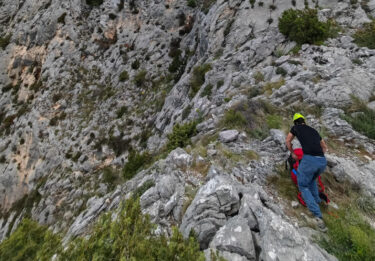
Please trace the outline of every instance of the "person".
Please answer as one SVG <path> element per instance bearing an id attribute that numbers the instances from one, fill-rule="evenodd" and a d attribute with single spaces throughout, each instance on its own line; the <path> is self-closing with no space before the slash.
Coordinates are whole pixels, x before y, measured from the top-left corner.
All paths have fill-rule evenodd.
<path id="1" fill-rule="evenodd" d="M 305 123 L 305 117 L 299 113 L 295 113 L 293 119 L 294 124 L 287 136 L 286 141 L 286 145 L 292 156 L 298 162 L 298 157 L 293 151 L 292 140 L 297 137 L 302 147 L 303 153 L 303 157 L 298 168 L 298 186 L 304 200 L 308 208 L 313 214 L 318 227 L 320 230 L 325 232 L 327 229 L 323 220 L 321 211 L 319 205 L 321 201 L 316 180 L 319 175 L 323 173 L 326 167 L 327 163 L 324 153 L 327 151 L 327 145 L 316 130 Z"/>

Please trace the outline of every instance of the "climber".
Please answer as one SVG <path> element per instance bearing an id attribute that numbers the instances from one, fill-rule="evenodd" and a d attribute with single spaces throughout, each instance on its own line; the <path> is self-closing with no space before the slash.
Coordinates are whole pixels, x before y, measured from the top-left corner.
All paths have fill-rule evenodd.
<path id="1" fill-rule="evenodd" d="M 327 229 L 323 220 L 321 211 L 319 205 L 321 201 L 318 190 L 316 179 L 325 170 L 327 163 L 324 153 L 328 150 L 326 144 L 317 131 L 313 128 L 307 125 L 306 125 L 304 116 L 299 113 L 295 113 L 293 118 L 294 124 L 287 136 L 286 141 L 286 145 L 292 156 L 297 162 L 299 157 L 293 152 L 292 140 L 297 137 L 302 147 L 303 153 L 303 157 L 298 168 L 298 186 L 304 200 L 310 211 L 314 214 L 317 225 L 320 230 L 325 232 Z"/>

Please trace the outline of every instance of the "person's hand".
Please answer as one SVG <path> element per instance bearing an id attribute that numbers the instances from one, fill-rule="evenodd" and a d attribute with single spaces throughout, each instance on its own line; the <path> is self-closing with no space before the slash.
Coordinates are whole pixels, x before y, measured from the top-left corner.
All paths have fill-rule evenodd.
<path id="1" fill-rule="evenodd" d="M 299 161 L 298 156 L 294 153 L 291 154 L 293 159 L 297 161 Z"/>

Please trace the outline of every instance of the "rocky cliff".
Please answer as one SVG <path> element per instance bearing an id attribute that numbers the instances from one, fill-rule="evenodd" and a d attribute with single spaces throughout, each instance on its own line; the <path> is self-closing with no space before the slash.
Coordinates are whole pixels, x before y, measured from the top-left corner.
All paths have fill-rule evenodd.
<path id="1" fill-rule="evenodd" d="M 359 103 L 375 110 L 375 50 L 357 46 L 352 36 L 357 29 L 370 22 L 375 13 L 375 1 L 323 0 L 315 1 L 265 0 L 261 1 L 223 0 L 192 1 L 180 0 L 120 0 L 88 1 L 26 0 L 14 1 L 2 0 L 0 4 L 0 34 L 3 47 L 0 51 L 0 116 L 1 122 L 0 161 L 0 241 L 11 235 L 24 216 L 31 218 L 68 238 L 89 233 L 91 224 L 103 213 L 117 208 L 121 201 L 141 188 L 140 200 L 143 211 L 149 214 L 160 230 L 168 234 L 172 225 L 177 224 L 186 237 L 194 228 L 202 249 L 217 249 L 226 260 L 337 260 L 312 240 L 316 231 L 309 227 L 308 212 L 301 206 L 291 207 L 291 200 L 275 184 L 287 155 L 284 140 L 294 111 L 299 110 L 307 115 L 308 124 L 319 130 L 329 144 L 327 176 L 332 177 L 331 196 L 335 207 L 340 209 L 340 188 L 346 184 L 355 184 L 361 188 L 360 195 L 371 198 L 375 197 L 375 141 L 352 127 L 346 115 L 354 117 L 349 110 Z M 283 11 L 292 8 L 302 9 L 306 6 L 317 8 L 320 21 L 333 21 L 339 32 L 320 45 L 297 45 L 283 36 L 278 30 L 278 20 Z M 197 122 L 191 142 L 185 149 L 166 150 L 174 125 Z M 134 156 L 150 155 L 132 178 L 124 178 L 120 171 Z M 228 121 L 228 112 L 243 115 L 244 124 Z M 366 217 L 374 229 L 374 221 Z"/>

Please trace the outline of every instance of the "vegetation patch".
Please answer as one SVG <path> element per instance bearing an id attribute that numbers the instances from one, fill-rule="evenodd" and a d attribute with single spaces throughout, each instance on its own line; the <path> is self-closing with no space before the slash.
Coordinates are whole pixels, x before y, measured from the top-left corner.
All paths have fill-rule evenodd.
<path id="1" fill-rule="evenodd" d="M 201 97 L 210 96 L 211 96 L 212 92 L 213 86 L 212 84 L 208 84 L 203 90 L 200 95 Z"/>
<path id="2" fill-rule="evenodd" d="M 103 0 L 86 0 L 86 3 L 87 5 L 95 7 L 96 6 L 101 6 L 99 5 L 103 4 Z"/>
<path id="3" fill-rule="evenodd" d="M 195 67 L 193 70 L 193 73 L 190 81 L 191 93 L 191 97 L 194 97 L 201 87 L 205 82 L 205 74 L 212 69 L 212 68 L 210 64 L 203 64 L 203 65 Z"/>
<path id="4" fill-rule="evenodd" d="M 328 238 L 321 238 L 319 242 L 322 247 L 342 261 L 362 260 L 366 261 L 375 260 L 375 231 L 363 218 L 356 210 L 354 206 L 343 206 L 337 213 L 338 218 L 328 215 L 325 217 L 325 221 L 328 228 L 327 234 Z"/>
<path id="5" fill-rule="evenodd" d="M 3 50 L 9 45 L 12 35 L 13 34 L 10 34 L 4 37 L 0 37 L 0 48 L 4 49 Z"/>
<path id="6" fill-rule="evenodd" d="M 118 170 L 110 166 L 106 166 L 102 171 L 103 171 L 103 180 L 109 187 L 112 191 L 118 184 L 121 184 L 123 180 Z"/>
<path id="7" fill-rule="evenodd" d="M 254 73 L 253 78 L 255 79 L 255 83 L 257 84 L 263 81 L 264 81 L 264 75 L 259 71 L 258 71 Z"/>
<path id="8" fill-rule="evenodd" d="M 178 124 L 177 124 L 173 127 L 173 131 L 172 133 L 168 135 L 168 140 L 167 147 L 168 151 L 171 151 L 178 147 L 182 148 L 192 143 L 190 138 L 194 136 L 197 132 L 196 128 L 197 124 L 198 123 L 194 121 L 182 125 Z"/>
<path id="9" fill-rule="evenodd" d="M 124 114 L 125 114 L 129 111 L 128 110 L 127 106 L 122 106 L 121 108 L 117 110 L 116 114 L 118 119 L 122 118 Z"/>
<path id="10" fill-rule="evenodd" d="M 13 234 L 7 239 L 0 244 L 0 260 L 24 261 L 27 260 L 50 260 L 55 253 L 61 251 L 62 247 L 61 242 L 61 238 L 57 235 L 53 234 L 47 227 L 41 226 L 37 223 L 29 219 L 25 218 Z"/>
<path id="11" fill-rule="evenodd" d="M 141 185 L 143 186 L 138 187 L 133 193 L 133 198 L 135 199 L 140 197 L 149 189 L 155 186 L 155 182 L 152 180 L 148 180 Z"/>
<path id="12" fill-rule="evenodd" d="M 359 46 L 363 47 L 367 47 L 371 49 L 375 49 L 375 21 L 374 19 L 371 23 L 365 24 L 363 28 L 358 30 L 354 35 L 354 42 Z"/>
<path id="13" fill-rule="evenodd" d="M 200 251 L 198 242 L 195 237 L 184 238 L 177 228 L 173 228 L 173 234 L 169 240 L 163 235 L 159 235 L 155 233 L 155 226 L 150 221 L 149 217 L 142 214 L 139 200 L 135 201 L 129 198 L 123 205 L 116 219 L 112 219 L 113 213 L 108 213 L 102 216 L 95 226 L 89 238 L 78 238 L 71 243 L 66 251 L 61 255 L 63 260 L 164 260 L 168 261 L 177 260 L 186 261 L 191 260 L 204 261 L 204 254 Z"/>
<path id="14" fill-rule="evenodd" d="M 146 83 L 147 71 L 143 70 L 141 71 L 135 76 L 133 82 L 134 80 L 134 84 L 138 87 L 145 87 L 146 85 Z"/>
<path id="15" fill-rule="evenodd" d="M 240 128 L 238 129 L 246 128 L 247 122 L 242 112 L 234 110 L 235 109 L 229 109 L 225 114 L 223 119 L 222 120 L 222 124 L 230 128 Z"/>
<path id="16" fill-rule="evenodd" d="M 313 9 L 295 10 L 297 9 L 291 9 L 284 11 L 279 20 L 279 24 L 278 26 L 281 33 L 283 34 L 289 39 L 296 42 L 301 45 L 306 43 L 311 44 L 317 44 L 322 42 L 329 37 L 330 27 L 329 23 L 320 22 L 317 15 L 317 10 Z"/>
<path id="17" fill-rule="evenodd" d="M 126 70 L 122 72 L 119 76 L 119 80 L 120 82 L 124 82 L 128 80 L 129 79 L 129 75 L 127 71 Z"/>
<path id="18" fill-rule="evenodd" d="M 285 85 L 285 80 L 286 79 L 282 78 L 278 81 L 274 82 L 270 82 L 266 83 L 263 87 L 264 93 L 268 95 L 271 95 L 273 91 L 278 89 L 282 86 Z"/>
<path id="19" fill-rule="evenodd" d="M 110 212 L 101 216 L 94 226 L 89 237 L 78 237 L 68 242 L 66 247 L 62 247 L 61 236 L 55 235 L 45 227 L 39 225 L 35 222 L 25 219 L 11 237 L 0 244 L 0 260 L 22 261 L 27 260 L 51 260 L 53 255 L 57 255 L 56 260 L 64 261 L 79 260 L 160 260 L 171 261 L 175 260 L 186 261 L 194 260 L 199 261 L 205 261 L 204 255 L 199 246 L 196 237 L 191 234 L 186 240 L 176 227 L 172 229 L 173 232 L 170 238 L 155 232 L 157 226 L 151 223 L 149 216 L 143 215 L 139 201 L 131 198 L 121 205 L 120 210 L 113 220 L 114 212 Z"/>
<path id="20" fill-rule="evenodd" d="M 147 152 L 143 153 L 139 153 L 135 151 L 131 151 L 128 157 L 128 161 L 125 165 L 123 169 L 123 176 L 125 180 L 129 180 L 134 177 L 134 176 L 139 170 L 143 168 L 149 164 L 151 160 L 151 156 Z"/>
<path id="21" fill-rule="evenodd" d="M 352 107 L 347 110 L 345 115 L 342 116 L 346 121 L 350 123 L 355 130 L 372 139 L 375 139 L 375 111 L 369 108 L 362 102 L 358 99 L 354 98 L 354 103 Z"/>

